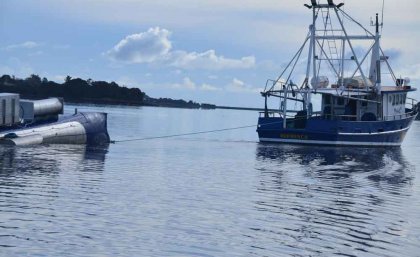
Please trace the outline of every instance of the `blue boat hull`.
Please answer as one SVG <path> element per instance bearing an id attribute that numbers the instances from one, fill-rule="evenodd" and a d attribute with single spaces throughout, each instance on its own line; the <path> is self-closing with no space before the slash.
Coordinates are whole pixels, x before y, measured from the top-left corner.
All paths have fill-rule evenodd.
<path id="1" fill-rule="evenodd" d="M 343 146 L 347 145 L 356 146 L 400 146 L 411 124 L 415 118 L 415 115 L 401 120 L 385 121 L 354 121 L 332 120 L 323 119 L 319 117 L 309 118 L 303 128 L 294 128 L 289 126 L 283 127 L 283 118 L 275 117 L 259 118 L 257 131 L 261 142 L 295 143 L 302 144 L 334 145 Z"/>

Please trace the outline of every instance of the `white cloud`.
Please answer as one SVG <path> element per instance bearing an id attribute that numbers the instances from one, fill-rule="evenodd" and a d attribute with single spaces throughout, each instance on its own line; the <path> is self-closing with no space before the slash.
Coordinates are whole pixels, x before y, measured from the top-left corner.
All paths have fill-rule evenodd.
<path id="1" fill-rule="evenodd" d="M 245 88 L 245 83 L 242 81 L 236 78 L 235 77 L 229 85 L 228 83 L 227 89 L 230 91 L 234 91 L 238 92 L 239 91 L 243 91 Z"/>
<path id="2" fill-rule="evenodd" d="M 122 40 L 105 54 L 113 60 L 128 63 L 151 63 L 167 65 L 180 69 L 200 69 L 211 70 L 234 69 L 246 69 L 255 67 L 255 56 L 248 56 L 237 59 L 227 58 L 223 56 L 218 56 L 215 50 L 209 50 L 201 53 L 197 52 L 188 52 L 180 50 L 175 51 L 171 51 L 172 44 L 169 38 L 171 33 L 167 30 L 156 27 L 150 29 L 146 32 L 130 35 Z"/>
<path id="3" fill-rule="evenodd" d="M 226 88 L 226 90 L 233 92 L 248 93 L 257 93 L 263 91 L 263 89 L 261 88 L 256 88 L 250 85 L 249 85 L 242 81 L 236 78 L 234 78 L 231 83 L 228 84 Z"/>
<path id="4" fill-rule="evenodd" d="M 110 50 L 106 53 L 109 57 L 115 60 L 130 63 L 150 63 L 162 58 L 168 54 L 172 46 L 169 38 L 170 32 L 165 29 L 161 29 L 158 27 L 150 28 L 148 31 L 136 34 L 129 35 L 122 40 Z"/>
<path id="5" fill-rule="evenodd" d="M 65 18 L 94 20 L 104 22 L 130 22 L 137 25 L 142 22 L 155 21 L 170 21 L 175 24 L 180 20 L 192 23 L 203 21 L 205 22 L 218 14 L 222 12 L 228 15 L 237 12 L 245 12 L 254 11 L 258 12 L 267 11 L 278 13 L 282 12 L 307 13 L 311 12 L 302 5 L 305 3 L 309 4 L 310 0 L 300 0 L 296 1 L 284 0 L 233 0 L 229 1 L 223 0 L 211 0 L 197 2 L 197 0 L 179 0 L 175 1 L 159 0 L 150 1 L 132 0 L 121 0 L 117 1 L 109 0 L 75 0 L 71 1 L 63 0 L 44 0 L 33 2 L 31 7 L 37 7 L 42 10 L 59 15 L 67 14 Z M 385 14 L 399 18 L 406 16 L 418 20 L 416 15 L 417 0 L 401 0 L 399 1 L 385 1 Z M 363 13 L 367 19 L 376 12 L 380 11 L 382 0 L 373 0 L 369 1 L 359 0 L 341 1 L 346 3 L 344 7 L 346 11 Z M 156 15 L 158 13 L 162 15 Z"/>
<path id="6" fill-rule="evenodd" d="M 3 49 L 7 50 L 22 49 L 32 49 L 40 46 L 40 44 L 33 41 L 27 41 L 20 44 L 15 44 L 9 45 L 3 48 Z"/>
<path id="7" fill-rule="evenodd" d="M 177 51 L 173 53 L 173 60 L 171 64 L 172 66 L 184 69 L 203 69 L 210 70 L 233 69 L 244 69 L 253 68 L 255 65 L 255 56 L 249 56 L 238 59 L 225 58 L 224 56 L 217 56 L 215 50 L 209 50 L 201 53 L 193 52 Z"/>
<path id="8" fill-rule="evenodd" d="M 144 24 L 146 26 L 153 24 L 174 28 L 178 30 L 197 31 L 194 36 L 195 40 L 203 39 L 202 34 L 210 38 L 221 38 L 226 42 L 232 41 L 239 46 L 257 46 L 264 49 L 271 49 L 273 53 L 279 53 L 283 48 L 288 50 L 306 35 L 307 27 L 311 20 L 311 11 L 302 5 L 309 2 L 309 0 L 292 1 L 288 0 L 230 0 L 209 0 L 205 1 L 189 0 L 179 0 L 175 1 L 161 0 L 148 1 L 136 0 L 121 0 L 117 1 L 107 0 L 75 0 L 71 1 L 61 0 L 45 0 L 41 1 L 27 1 L 28 8 L 33 12 L 37 11 L 52 16 L 73 20 L 82 20 L 88 23 L 92 23 L 132 25 Z M 406 52 L 411 54 L 413 63 L 418 59 L 416 40 L 407 40 L 420 37 L 420 30 L 415 28 L 420 21 L 418 13 L 418 0 L 400 0 L 398 1 L 385 1 L 384 24 L 384 37 L 383 46 L 390 47 L 400 46 Z M 381 11 L 382 0 L 365 1 L 361 0 L 346 1 L 343 9 L 351 15 L 362 24 L 369 28 L 370 17 Z"/>
<path id="9" fill-rule="evenodd" d="M 252 0 L 238 0 L 234 1 L 216 0 L 207 1 L 185 0 L 172 1 L 162 0 L 147 1 L 135 0 L 121 0 L 117 1 L 109 0 L 74 0 L 70 3 L 65 0 L 44 0 L 38 4 L 32 3 L 31 7 L 59 15 L 65 15 L 66 18 L 105 22 L 123 22 L 137 25 L 144 23 L 153 22 L 168 23 L 173 24 L 188 23 L 191 25 L 206 23 L 210 20 L 218 19 L 217 14 L 221 12 L 229 13 L 243 11 L 261 11 L 270 10 L 281 11 L 283 10 L 306 11 L 302 5 L 299 1 L 294 1 L 262 0 L 258 1 Z"/>
<path id="10" fill-rule="evenodd" d="M 223 89 L 211 85 L 206 83 L 204 83 L 200 85 L 198 85 L 188 77 L 184 77 L 182 83 L 178 83 L 170 84 L 169 87 L 175 89 L 192 90 L 211 91 L 219 91 Z"/>
<path id="11" fill-rule="evenodd" d="M 185 77 L 183 80 L 183 83 L 176 83 L 171 85 L 172 88 L 181 89 L 195 90 L 196 89 L 196 85 L 189 77 Z"/>
<path id="12" fill-rule="evenodd" d="M 213 86 L 209 84 L 204 83 L 204 84 L 201 85 L 200 89 L 204 91 L 220 91 L 221 89 L 217 87 Z"/>

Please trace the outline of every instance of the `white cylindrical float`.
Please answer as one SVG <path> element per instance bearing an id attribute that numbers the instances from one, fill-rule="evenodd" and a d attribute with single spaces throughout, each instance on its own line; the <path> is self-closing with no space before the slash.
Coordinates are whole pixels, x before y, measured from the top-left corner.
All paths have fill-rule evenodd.
<path id="1" fill-rule="evenodd" d="M 313 77 L 311 80 L 311 84 L 314 89 L 323 88 L 327 88 L 329 84 L 329 80 L 328 77 L 324 76 L 319 76 L 317 77 Z"/>

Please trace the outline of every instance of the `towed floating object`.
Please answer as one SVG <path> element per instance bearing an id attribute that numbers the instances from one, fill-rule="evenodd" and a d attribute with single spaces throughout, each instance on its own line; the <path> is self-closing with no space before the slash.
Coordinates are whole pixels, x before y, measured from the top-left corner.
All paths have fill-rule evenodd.
<path id="1" fill-rule="evenodd" d="M 77 144 L 100 145 L 109 143 L 110 139 L 107 130 L 107 114 L 99 112 L 87 112 L 75 113 L 74 115 L 58 116 L 63 113 L 64 105 L 62 99 L 57 98 L 53 98 L 35 101 L 27 100 L 19 100 L 19 95 L 4 93 L 0 95 L 0 144 L 22 146 L 26 145 L 47 144 Z"/>

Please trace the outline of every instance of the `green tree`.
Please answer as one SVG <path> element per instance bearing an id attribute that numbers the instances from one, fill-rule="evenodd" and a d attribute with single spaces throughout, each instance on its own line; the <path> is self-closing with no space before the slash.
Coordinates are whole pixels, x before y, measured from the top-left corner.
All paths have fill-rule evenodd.
<path id="1" fill-rule="evenodd" d="M 41 78 L 39 76 L 35 74 L 31 74 L 27 79 L 26 77 L 26 81 L 30 83 L 30 84 L 34 84 L 37 85 L 41 84 Z"/>
<path id="2" fill-rule="evenodd" d="M 65 79 L 65 83 L 67 83 L 71 81 L 72 77 L 68 75 L 67 75 Z"/>

